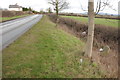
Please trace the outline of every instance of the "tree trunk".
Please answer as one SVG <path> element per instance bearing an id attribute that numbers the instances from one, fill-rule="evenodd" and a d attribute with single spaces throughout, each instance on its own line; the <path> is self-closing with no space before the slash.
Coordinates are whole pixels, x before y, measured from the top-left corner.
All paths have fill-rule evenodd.
<path id="1" fill-rule="evenodd" d="M 58 0 L 56 0 L 56 18 L 57 16 L 56 23 L 56 28 L 58 25 L 59 17 L 58 19 L 59 15 L 58 4 Z"/>
<path id="2" fill-rule="evenodd" d="M 91 58 L 92 56 L 93 40 L 94 36 L 94 0 L 89 0 L 88 5 L 88 19 L 89 17 L 88 24 L 88 35 L 86 47 L 85 54 L 86 55 Z"/>
<path id="3" fill-rule="evenodd" d="M 58 0 L 56 0 L 56 15 L 57 17 L 59 12 L 57 11 L 59 11 L 58 8 Z"/>

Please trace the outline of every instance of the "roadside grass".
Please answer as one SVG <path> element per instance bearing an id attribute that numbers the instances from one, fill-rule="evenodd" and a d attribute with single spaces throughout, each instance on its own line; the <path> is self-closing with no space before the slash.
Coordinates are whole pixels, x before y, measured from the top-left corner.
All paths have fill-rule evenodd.
<path id="1" fill-rule="evenodd" d="M 17 16 L 11 17 L 0 17 L 0 22 L 3 22 L 9 20 L 15 19 L 23 17 L 30 15 L 28 14 L 26 15 Z"/>
<path id="2" fill-rule="evenodd" d="M 46 16 L 44 16 L 40 22 L 39 22 L 34 26 L 27 32 L 12 44 L 7 48 L 3 50 L 3 78 L 99 78 L 104 77 L 104 72 L 102 72 L 99 68 L 98 64 L 93 63 L 87 58 L 82 56 L 82 50 L 85 44 L 77 38 L 72 35 L 68 34 L 68 33 L 63 31 L 58 28 L 56 28 L 54 23 L 50 21 L 48 17 Z M 81 63 L 80 64 L 80 59 L 83 59 L 83 62 Z"/>
<path id="3" fill-rule="evenodd" d="M 110 19 L 105 19 L 99 18 L 95 18 L 95 24 L 99 24 L 107 26 L 116 27 L 118 27 L 118 24 L 119 20 L 116 20 L 112 19 L 114 20 Z M 88 18 L 87 17 L 83 17 L 69 16 L 61 16 L 64 17 L 71 18 L 76 20 L 80 20 L 79 21 L 87 23 L 88 22 Z"/>

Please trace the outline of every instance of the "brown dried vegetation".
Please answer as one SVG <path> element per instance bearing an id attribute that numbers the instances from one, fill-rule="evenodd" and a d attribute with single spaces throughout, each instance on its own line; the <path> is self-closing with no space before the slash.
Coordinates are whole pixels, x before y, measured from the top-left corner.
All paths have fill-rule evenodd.
<path id="1" fill-rule="evenodd" d="M 24 11 L 25 12 L 21 11 L 2 11 L 2 17 L 10 17 L 23 15 L 28 14 L 30 12 Z"/>
<path id="2" fill-rule="evenodd" d="M 109 45 L 111 49 L 116 51 L 117 49 L 118 51 L 118 41 L 120 40 L 120 36 L 119 36 L 118 32 L 120 29 L 108 26 L 101 25 L 99 24 L 95 24 L 95 28 L 94 43 L 94 47 L 99 48 L 104 46 L 105 45 Z M 67 18 L 59 17 L 59 23 L 62 24 L 68 25 L 67 26 L 68 28 L 72 30 L 73 30 L 77 37 L 81 38 L 85 38 L 83 39 L 86 40 L 87 36 L 83 36 L 82 33 L 83 32 L 85 31 L 87 34 L 88 26 L 88 25 L 79 21 L 73 19 Z M 54 15 L 49 15 L 52 21 L 55 22 L 56 20 L 56 16 Z"/>

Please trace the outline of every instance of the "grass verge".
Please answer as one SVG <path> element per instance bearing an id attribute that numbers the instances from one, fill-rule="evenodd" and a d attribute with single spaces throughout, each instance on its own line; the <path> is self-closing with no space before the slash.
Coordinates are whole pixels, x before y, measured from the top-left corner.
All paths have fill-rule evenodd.
<path id="1" fill-rule="evenodd" d="M 118 27 L 118 24 L 119 20 L 105 19 L 99 18 L 95 18 L 95 24 L 99 24 L 107 26 L 116 27 Z M 87 17 L 83 17 L 69 16 L 61 16 L 64 17 L 71 18 L 76 20 L 80 20 L 79 21 L 87 23 L 88 22 L 88 18 Z"/>
<path id="2" fill-rule="evenodd" d="M 28 14 L 26 15 L 17 16 L 11 17 L 0 17 L 0 22 L 2 22 L 10 20 L 19 18 L 24 17 L 30 15 Z"/>
<path id="3" fill-rule="evenodd" d="M 84 44 L 83 42 L 82 42 L 77 38 L 55 27 L 55 24 L 50 21 L 47 16 L 44 16 L 40 22 L 39 22 L 21 37 L 12 44 L 7 48 L 3 50 L 3 77 L 6 78 L 82 78 L 80 77 L 87 78 L 96 78 L 104 77 L 104 75 L 102 71 L 99 68 L 97 64 L 91 62 L 89 59 L 82 56 L 82 51 Z M 83 59 L 83 62 L 81 63 L 80 64 L 80 59 Z"/>

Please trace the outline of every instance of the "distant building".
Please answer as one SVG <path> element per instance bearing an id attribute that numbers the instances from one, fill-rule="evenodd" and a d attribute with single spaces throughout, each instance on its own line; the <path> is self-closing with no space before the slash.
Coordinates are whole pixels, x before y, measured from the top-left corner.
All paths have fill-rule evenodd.
<path id="1" fill-rule="evenodd" d="M 9 5 L 9 10 L 12 11 L 22 11 L 22 6 L 20 6 L 16 4 L 14 5 Z"/>

